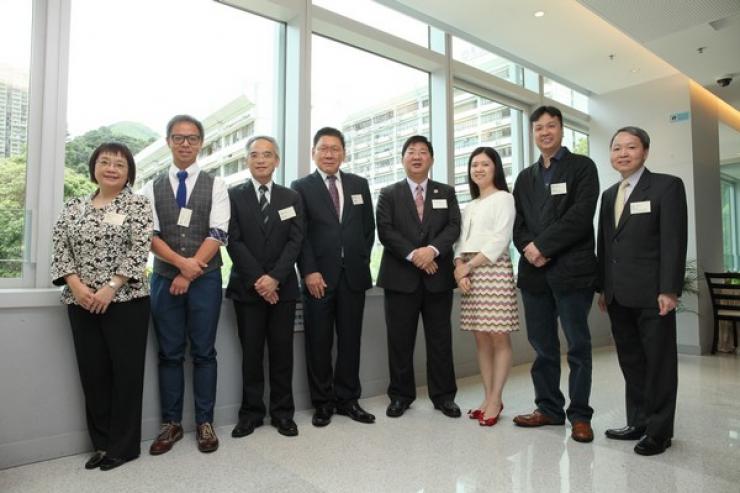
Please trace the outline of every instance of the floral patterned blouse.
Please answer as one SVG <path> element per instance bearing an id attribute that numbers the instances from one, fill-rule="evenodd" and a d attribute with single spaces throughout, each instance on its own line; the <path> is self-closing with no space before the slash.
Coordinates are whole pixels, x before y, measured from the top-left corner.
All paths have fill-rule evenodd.
<path id="1" fill-rule="evenodd" d="M 150 248 L 153 226 L 151 207 L 147 198 L 133 193 L 127 185 L 110 203 L 101 208 L 94 208 L 91 201 L 96 194 L 72 199 L 66 203 L 53 229 L 53 249 L 51 276 L 54 285 L 63 285 L 62 302 L 66 304 L 77 304 L 64 278 L 68 274 L 77 274 L 82 282 L 95 291 L 106 285 L 115 274 L 129 278 L 128 282 L 119 288 L 112 301 L 123 302 L 150 295 L 145 271 Z"/>

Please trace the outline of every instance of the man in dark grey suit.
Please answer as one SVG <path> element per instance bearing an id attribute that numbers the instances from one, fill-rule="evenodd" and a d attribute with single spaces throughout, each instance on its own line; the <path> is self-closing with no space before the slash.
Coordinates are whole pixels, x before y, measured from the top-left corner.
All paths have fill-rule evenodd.
<path id="1" fill-rule="evenodd" d="M 427 137 L 416 135 L 407 139 L 402 148 L 402 158 L 407 178 L 381 190 L 377 208 L 378 235 L 384 248 L 377 285 L 383 287 L 389 352 L 390 382 L 388 393 L 390 402 L 385 414 L 390 417 L 400 417 L 416 398 L 413 358 L 419 315 L 422 317 L 427 351 L 427 370 L 429 395 L 435 407 L 449 417 L 460 417 L 460 410 L 454 400 L 457 391 L 452 354 L 451 315 L 454 286 L 453 245 L 460 233 L 461 215 L 453 187 L 430 180 L 428 174 L 433 162 L 433 148 Z"/>
<path id="2" fill-rule="evenodd" d="M 365 293 L 372 285 L 369 263 L 375 232 L 372 202 L 367 180 L 354 174 L 339 171 L 345 155 L 344 137 L 339 130 L 325 126 L 314 135 L 312 155 L 318 170 L 296 181 L 290 186 L 300 194 L 305 215 L 305 237 L 297 263 L 303 279 L 303 308 L 309 388 L 315 411 L 312 422 L 314 426 L 325 426 L 329 424 L 334 411 L 362 423 L 374 423 L 375 417 L 361 408 L 357 402 L 361 395 L 359 372 L 360 350 Z M 332 365 L 333 334 L 336 327 L 337 338 L 336 365 Z"/>
<path id="3" fill-rule="evenodd" d="M 529 427 L 564 424 L 566 415 L 572 426 L 571 437 L 578 442 L 593 441 L 593 432 L 590 424 L 593 410 L 589 405 L 592 370 L 591 340 L 588 319 L 597 281 L 593 219 L 599 192 L 598 175 L 594 162 L 586 156 L 572 153 L 562 145 L 563 125 L 561 111 L 551 106 L 541 106 L 529 116 L 535 142 L 541 153 L 539 160 L 518 174 L 513 193 L 517 212 L 513 235 L 514 244 L 521 254 L 517 283 L 523 298 L 528 340 L 537 354 L 531 370 L 535 393 L 536 408 L 532 413 L 516 416 L 514 421 L 518 426 Z M 568 341 L 569 387 L 570 404 L 564 413 L 565 398 L 559 388 L 561 369 L 558 318 Z"/>
<path id="4" fill-rule="evenodd" d="M 294 264 L 299 253 L 303 237 L 302 215 L 300 198 L 296 192 L 273 182 L 273 173 L 280 161 L 278 144 L 272 137 L 256 136 L 247 141 L 247 162 L 252 179 L 230 189 L 231 215 L 228 250 L 233 263 L 226 295 L 233 300 L 243 356 L 242 370 L 243 394 L 238 423 L 232 432 L 232 436 L 241 437 L 251 434 L 262 422 L 266 412 L 263 400 L 264 387 L 263 360 L 265 341 L 269 350 L 270 406 L 271 423 L 284 436 L 296 436 L 299 430 L 293 419 L 294 405 L 292 392 L 293 342 L 295 308 L 299 293 Z"/>
<path id="5" fill-rule="evenodd" d="M 602 293 L 599 298 L 599 307 L 609 314 L 621 369 L 625 378 L 627 427 L 606 430 L 607 438 L 623 440 L 640 440 L 633 450 L 642 455 L 660 454 L 671 445 L 676 407 L 677 379 L 676 309 L 683 285 L 687 244 L 687 205 L 683 181 L 675 176 L 650 172 L 644 165 L 649 153 L 650 140 L 646 131 L 636 127 L 624 127 L 617 131 L 611 140 L 611 165 L 621 174 L 621 181 L 603 192 L 599 220 L 598 247 L 599 270 Z"/>

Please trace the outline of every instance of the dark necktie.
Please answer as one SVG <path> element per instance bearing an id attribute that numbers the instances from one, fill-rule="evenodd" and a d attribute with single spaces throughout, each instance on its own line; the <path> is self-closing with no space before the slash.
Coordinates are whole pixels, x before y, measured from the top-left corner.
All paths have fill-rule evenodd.
<path id="1" fill-rule="evenodd" d="M 268 190 L 267 186 L 261 185 L 259 188 L 259 205 L 262 217 L 262 223 L 263 227 L 267 225 L 269 217 L 267 209 L 269 203 L 268 202 L 266 194 Z"/>
<path id="2" fill-rule="evenodd" d="M 337 178 L 336 175 L 331 175 L 327 177 L 328 183 L 328 188 L 335 210 L 337 217 L 340 217 L 340 206 L 339 195 L 336 183 Z"/>
<path id="3" fill-rule="evenodd" d="M 176 194 L 176 199 L 177 203 L 180 208 L 185 208 L 186 204 L 187 191 L 185 181 L 188 175 L 188 171 L 179 171 L 176 175 L 179 181 L 179 183 Z"/>

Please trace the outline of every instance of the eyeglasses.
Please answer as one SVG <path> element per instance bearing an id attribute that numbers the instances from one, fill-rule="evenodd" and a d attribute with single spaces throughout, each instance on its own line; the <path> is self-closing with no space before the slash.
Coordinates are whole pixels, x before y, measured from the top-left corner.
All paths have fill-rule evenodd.
<path id="1" fill-rule="evenodd" d="M 110 161 L 106 159 L 102 160 L 99 160 L 95 162 L 96 167 L 101 168 L 110 167 L 116 170 L 122 171 L 128 169 L 128 164 L 124 161 Z"/>
<path id="2" fill-rule="evenodd" d="M 186 140 L 191 145 L 198 145 L 201 141 L 201 135 L 193 135 L 171 134 L 170 138 L 174 144 L 179 145 L 183 144 Z"/>

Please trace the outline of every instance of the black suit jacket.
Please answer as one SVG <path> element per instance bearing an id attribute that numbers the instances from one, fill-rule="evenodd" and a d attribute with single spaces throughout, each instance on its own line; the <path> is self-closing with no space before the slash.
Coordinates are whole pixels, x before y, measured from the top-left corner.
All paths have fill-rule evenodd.
<path id="1" fill-rule="evenodd" d="M 273 182 L 268 209 L 269 219 L 267 225 L 263 225 L 263 220 L 252 180 L 229 189 L 231 212 L 227 250 L 233 263 L 226 293 L 226 297 L 243 302 L 258 301 L 264 299 L 254 290 L 254 282 L 265 273 L 279 281 L 279 300 L 284 301 L 297 300 L 299 294 L 295 266 L 303 238 L 303 213 L 300 198 L 296 192 Z M 279 211 L 291 208 L 297 213 L 294 217 L 281 221 Z"/>
<path id="2" fill-rule="evenodd" d="M 682 294 L 687 245 L 687 205 L 684 185 L 680 178 L 666 174 L 652 173 L 646 168 L 626 203 L 618 225 L 614 226 L 614 206 L 619 184 L 615 184 L 603 193 L 599 217 L 598 252 L 600 283 L 607 302 L 611 303 L 615 297 L 621 305 L 634 308 L 657 308 L 657 294 L 664 293 Z M 631 204 L 649 202 L 650 213 L 631 213 Z"/>
<path id="3" fill-rule="evenodd" d="M 544 256 L 551 259 L 545 266 L 538 268 L 530 264 L 522 254 L 520 258 L 517 283 L 520 288 L 533 292 L 543 292 L 547 286 L 561 290 L 595 288 L 597 284 L 597 266 L 596 262 L 593 220 L 599 192 L 598 174 L 594 162 L 588 157 L 566 151 L 554 170 L 550 184 L 566 183 L 566 193 L 553 195 L 550 189 L 544 187 L 539 163 L 533 164 L 518 175 L 513 192 L 516 206 L 516 217 L 513 234 L 513 241 L 520 254 L 532 240 Z"/>
<path id="4" fill-rule="evenodd" d="M 311 273 L 320 272 L 329 289 L 336 289 L 343 266 L 348 286 L 355 291 L 366 290 L 373 286 L 369 265 L 371 252 L 375 237 L 375 225 L 373 213 L 372 201 L 367 180 L 357 175 L 340 171 L 344 200 L 342 220 L 338 220 L 328 189 L 319 172 L 315 172 L 293 182 L 291 186 L 301 197 L 306 220 L 305 239 L 298 260 L 298 267 L 303 277 Z M 362 203 L 355 204 L 353 197 L 362 196 Z"/>
<path id="5" fill-rule="evenodd" d="M 377 207 L 378 236 L 384 247 L 377 284 L 386 289 L 407 293 L 415 291 L 421 284 L 430 292 L 439 292 L 454 289 L 453 245 L 460 235 L 461 216 L 454 188 L 450 186 L 430 180 L 428 181 L 423 216 L 423 221 L 419 221 L 415 203 L 408 183 L 406 179 L 381 189 Z M 428 275 L 405 259 L 413 249 L 431 245 L 439 250 L 439 255 L 436 259 L 438 270 L 434 275 Z M 445 200 L 447 208 L 433 208 L 433 200 Z"/>

